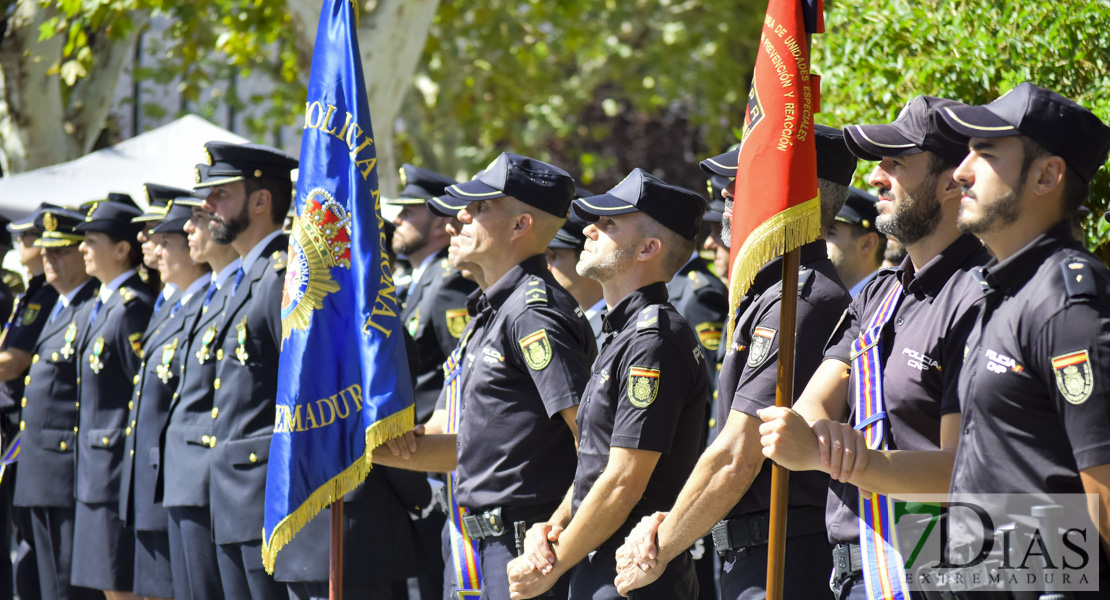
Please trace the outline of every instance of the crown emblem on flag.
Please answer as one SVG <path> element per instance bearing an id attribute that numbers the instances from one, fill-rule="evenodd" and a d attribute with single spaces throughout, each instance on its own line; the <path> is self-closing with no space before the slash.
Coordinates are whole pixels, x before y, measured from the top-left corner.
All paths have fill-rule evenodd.
<path id="1" fill-rule="evenodd" d="M 284 339 L 295 329 L 303 330 L 308 328 L 314 311 L 323 308 L 323 300 L 329 294 L 339 291 L 341 287 L 331 276 L 331 269 L 337 267 L 350 269 L 351 219 L 346 209 L 325 190 L 318 188 L 310 192 L 304 204 L 302 213 L 295 218 L 289 248 L 289 262 L 286 271 L 282 302 L 282 330 Z"/>

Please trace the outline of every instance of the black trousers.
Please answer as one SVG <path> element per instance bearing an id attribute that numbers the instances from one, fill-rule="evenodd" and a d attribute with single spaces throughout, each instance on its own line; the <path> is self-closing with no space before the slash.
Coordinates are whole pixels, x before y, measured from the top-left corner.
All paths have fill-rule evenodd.
<path id="1" fill-rule="evenodd" d="M 832 566 L 831 550 L 824 532 L 788 538 L 786 543 L 783 599 L 788 600 L 831 600 L 833 596 L 829 583 Z M 720 582 L 722 600 L 762 600 L 766 598 L 767 545 L 730 552 L 726 555 Z"/>
<path id="2" fill-rule="evenodd" d="M 615 546 L 601 547 L 589 557 L 574 567 L 571 574 L 569 600 L 622 600 L 622 596 L 617 592 L 614 581 L 616 576 Z M 631 592 L 629 599 L 634 600 L 697 600 L 699 586 L 692 558 L 688 552 L 683 552 L 668 564 L 659 579 L 645 587 Z"/>
<path id="3" fill-rule="evenodd" d="M 481 562 L 482 576 L 482 589 L 481 600 L 509 600 L 509 585 L 507 573 L 507 564 L 516 557 L 515 540 L 511 534 L 482 539 L 479 544 L 479 554 Z M 570 574 L 562 576 L 552 589 L 550 595 L 543 598 L 553 598 L 557 600 L 565 600 L 568 596 Z"/>

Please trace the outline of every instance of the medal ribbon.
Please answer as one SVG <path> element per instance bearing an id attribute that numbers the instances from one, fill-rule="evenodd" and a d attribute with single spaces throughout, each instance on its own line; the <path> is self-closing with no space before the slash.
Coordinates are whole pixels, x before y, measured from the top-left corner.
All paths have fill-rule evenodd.
<path id="1" fill-rule="evenodd" d="M 887 415 L 884 402 L 881 357 L 882 352 L 881 332 L 896 310 L 902 297 L 903 287 L 899 284 L 880 302 L 879 309 L 852 345 L 851 367 L 856 377 L 852 391 L 855 409 L 854 428 L 862 432 L 869 449 L 888 449 L 888 440 L 885 430 Z M 875 493 L 868 498 L 859 492 L 859 521 L 862 568 L 868 598 L 888 600 L 909 600 L 910 596 L 904 568 L 904 561 L 899 550 L 893 498 Z"/>
<path id="2" fill-rule="evenodd" d="M 457 595 L 460 600 L 479 597 L 481 593 L 481 569 L 477 542 L 470 539 L 462 523 L 462 516 L 470 512 L 464 507 L 460 507 L 455 496 L 456 472 L 451 470 L 447 477 L 446 491 L 448 506 L 450 513 L 449 528 L 451 548 L 456 582 Z M 447 419 L 446 426 L 446 434 L 457 434 L 461 420 L 460 378 L 463 361 L 463 353 L 472 329 L 448 357 L 444 365 Z"/>

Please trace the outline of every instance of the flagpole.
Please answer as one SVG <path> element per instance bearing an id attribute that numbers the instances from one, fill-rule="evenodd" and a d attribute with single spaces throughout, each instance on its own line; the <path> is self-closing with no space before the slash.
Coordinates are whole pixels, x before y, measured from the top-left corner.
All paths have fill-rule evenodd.
<path id="1" fill-rule="evenodd" d="M 331 537 L 329 591 L 329 600 L 343 600 L 343 567 L 344 535 L 344 500 L 341 496 L 331 505 Z"/>

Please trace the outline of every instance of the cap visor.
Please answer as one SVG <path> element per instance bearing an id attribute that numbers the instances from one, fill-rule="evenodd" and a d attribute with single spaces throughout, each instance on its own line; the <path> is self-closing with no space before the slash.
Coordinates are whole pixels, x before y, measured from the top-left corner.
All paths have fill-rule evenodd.
<path id="1" fill-rule="evenodd" d="M 401 206 L 425 204 L 431 198 L 395 198 L 393 199 L 385 199 L 382 203 L 389 205 Z"/>
<path id="2" fill-rule="evenodd" d="M 1020 135 L 1018 129 L 995 114 L 986 106 L 958 106 L 956 107 L 944 107 L 935 114 L 934 118 L 939 129 L 944 136 L 954 141 L 965 142 L 971 137 L 986 138 L 1006 137 Z"/>
<path id="3" fill-rule="evenodd" d="M 48 237 L 45 235 L 36 239 L 33 243 L 33 247 L 48 248 L 55 248 L 75 246 L 84 241 L 84 236 L 65 234 L 55 234 L 55 236 Z M 56 236 L 65 236 L 63 237 L 54 237 Z"/>
<path id="4" fill-rule="evenodd" d="M 215 178 L 197 183 L 193 186 L 193 190 L 200 190 L 221 185 L 225 185 L 239 181 L 243 181 L 246 178 L 242 176 L 234 176 L 232 177 L 227 177 Z"/>
<path id="5" fill-rule="evenodd" d="M 582 218 L 590 222 L 596 222 L 600 216 L 625 214 L 639 211 L 636 207 L 610 194 L 604 194 L 595 196 L 573 200 L 573 206 L 576 213 Z"/>
<path id="6" fill-rule="evenodd" d="M 719 211 L 712 210 L 705 213 L 703 218 L 703 222 L 722 223 L 723 213 Z"/>
<path id="7" fill-rule="evenodd" d="M 901 156 L 920 153 L 924 150 L 909 140 L 889 124 L 874 124 L 872 125 L 855 125 L 849 126 L 844 129 L 846 145 L 851 153 L 858 158 L 870 161 L 879 161 L 888 156 Z"/>
<path id="8" fill-rule="evenodd" d="M 163 221 L 155 226 L 150 230 L 154 233 L 183 233 L 185 224 L 190 220 L 188 219 L 173 219 L 175 220 Z"/>
<path id="9" fill-rule="evenodd" d="M 446 194 L 455 198 L 468 202 L 486 200 L 506 196 L 506 194 L 502 191 L 487 185 L 478 179 L 472 180 L 449 186 L 445 189 Z"/>
<path id="10" fill-rule="evenodd" d="M 439 216 L 448 217 L 455 217 L 459 211 L 466 207 L 470 201 L 460 199 L 447 195 L 431 198 L 424 203 L 432 213 Z"/>
<path id="11" fill-rule="evenodd" d="M 132 223 L 143 223 L 153 221 L 159 221 L 165 217 L 165 213 L 156 213 L 148 212 L 140 215 L 132 219 Z"/>
<path id="12" fill-rule="evenodd" d="M 557 249 L 581 249 L 581 244 L 576 241 L 572 241 L 568 239 L 564 239 L 559 236 L 564 234 L 557 234 L 548 245 L 548 248 Z"/>
<path id="13" fill-rule="evenodd" d="M 700 168 L 705 172 L 709 174 L 714 174 L 729 178 L 735 178 L 737 175 L 739 152 L 739 148 L 711 158 L 705 159 L 699 163 Z"/>

